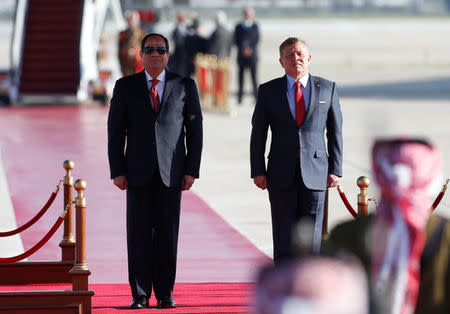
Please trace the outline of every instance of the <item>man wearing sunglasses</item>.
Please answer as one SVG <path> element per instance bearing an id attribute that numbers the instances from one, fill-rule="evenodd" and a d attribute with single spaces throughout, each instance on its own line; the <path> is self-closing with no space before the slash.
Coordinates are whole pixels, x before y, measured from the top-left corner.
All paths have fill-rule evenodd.
<path id="1" fill-rule="evenodd" d="M 199 174 L 202 145 L 202 116 L 196 84 L 192 79 L 170 72 L 166 68 L 170 56 L 168 40 L 162 34 L 151 33 L 142 38 L 141 54 L 145 70 L 141 72 L 119 79 L 115 85 L 108 118 L 108 153 L 111 175 L 114 183 L 119 189 L 127 191 L 127 237 L 129 282 L 133 298 L 130 308 L 149 308 L 149 299 L 153 290 L 159 308 L 175 308 L 176 304 L 172 296 L 175 280 L 181 192 L 190 188 Z"/>

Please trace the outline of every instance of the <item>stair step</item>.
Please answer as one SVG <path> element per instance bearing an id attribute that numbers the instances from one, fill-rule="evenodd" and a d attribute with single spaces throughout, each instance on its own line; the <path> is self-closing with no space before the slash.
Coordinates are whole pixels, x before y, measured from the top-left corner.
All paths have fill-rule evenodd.
<path id="1" fill-rule="evenodd" d="M 51 80 L 61 80 L 61 81 L 69 79 L 73 79 L 73 78 L 78 76 L 79 75 L 78 71 L 66 71 L 64 72 L 46 72 L 32 73 L 24 75 L 23 74 L 22 81 L 25 82 L 35 82 Z"/>
<path id="2" fill-rule="evenodd" d="M 66 42 L 71 43 L 75 40 L 73 40 L 73 36 L 77 36 L 74 38 L 79 38 L 79 31 L 74 29 L 75 30 L 68 31 L 64 33 L 64 36 L 56 36 L 53 34 L 38 32 L 28 32 L 26 35 L 26 42 L 42 41 L 49 42 Z"/>
<path id="3" fill-rule="evenodd" d="M 29 11 L 27 12 L 36 13 L 36 12 L 41 13 L 45 12 L 48 13 L 53 13 L 58 12 L 62 14 L 63 15 L 73 15 L 74 13 L 81 12 L 82 7 L 80 3 L 74 2 L 70 2 L 62 3 L 65 1 L 61 1 L 56 3 L 44 3 L 37 5 L 34 4 L 34 1 L 29 1 L 30 5 L 28 9 Z"/>
<path id="4" fill-rule="evenodd" d="M 26 71 L 27 72 L 35 72 L 33 71 L 42 72 L 47 72 L 53 68 L 55 68 L 54 66 L 49 69 L 50 64 L 52 63 L 38 62 L 28 62 L 22 66 L 24 70 L 25 68 L 24 75 Z M 57 65 L 56 69 L 60 72 L 64 72 L 68 71 L 75 72 L 79 67 L 79 66 L 75 64 L 65 63 L 61 63 Z"/>
<path id="5" fill-rule="evenodd" d="M 39 45 L 39 46 L 26 45 L 23 50 L 23 54 L 28 58 L 37 58 L 41 56 L 45 56 L 50 57 L 54 59 L 63 59 L 61 60 L 67 59 L 68 55 L 72 57 L 76 57 L 79 53 L 77 46 L 72 47 L 56 45 L 54 47 L 46 46 Z"/>
<path id="6" fill-rule="evenodd" d="M 34 33 L 49 32 L 53 33 L 54 36 L 59 37 L 65 35 L 66 32 L 77 32 L 79 31 L 79 27 L 74 26 L 73 24 L 78 24 L 81 22 L 77 21 L 73 21 L 73 23 L 57 24 L 31 24 L 27 25 L 27 32 L 34 34 Z"/>
<path id="7" fill-rule="evenodd" d="M 53 91 L 57 92 L 72 91 L 76 91 L 78 88 L 78 84 L 70 83 L 63 83 L 55 81 L 47 81 L 49 82 L 45 82 L 37 84 L 24 84 L 20 87 L 20 91 L 35 92 L 40 92 L 38 91 L 47 92 L 54 90 Z"/>

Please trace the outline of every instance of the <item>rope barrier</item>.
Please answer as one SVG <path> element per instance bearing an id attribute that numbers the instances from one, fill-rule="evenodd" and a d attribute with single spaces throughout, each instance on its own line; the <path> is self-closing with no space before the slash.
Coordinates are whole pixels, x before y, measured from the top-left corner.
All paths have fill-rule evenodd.
<path id="1" fill-rule="evenodd" d="M 337 185 L 337 189 L 339 193 L 339 195 L 344 203 L 347 209 L 354 218 L 357 218 L 358 216 L 357 214 L 350 204 L 346 196 L 342 190 L 341 189 L 340 185 Z"/>
<path id="2" fill-rule="evenodd" d="M 22 260 L 30 256 L 42 247 L 53 235 L 62 223 L 68 211 L 69 205 L 71 204 L 67 204 L 66 207 L 61 214 L 53 226 L 45 236 L 35 245 L 27 251 L 19 255 L 12 257 L 4 258 L 0 258 L 0 264 L 3 264 L 14 263 L 18 261 Z"/>
<path id="3" fill-rule="evenodd" d="M 437 207 L 442 199 L 447 189 L 447 186 L 449 182 L 449 179 L 446 179 L 446 181 L 437 197 L 433 203 L 432 206 L 432 211 L 434 211 Z"/>
<path id="4" fill-rule="evenodd" d="M 338 184 L 337 189 L 342 200 L 344 204 L 352 216 L 356 218 L 358 217 L 358 215 L 354 210 L 350 204 L 346 196 L 339 185 Z M 441 201 L 447 189 L 448 184 L 450 181 L 450 179 L 446 179 L 446 180 L 440 192 L 437 196 L 431 207 L 431 210 L 434 211 L 437 207 Z M 378 207 L 378 203 L 376 199 L 374 198 L 370 198 L 367 200 L 375 202 L 376 207 Z"/>
<path id="5" fill-rule="evenodd" d="M 10 231 L 4 232 L 0 232 L 0 237 L 6 237 L 14 235 L 19 233 L 27 229 L 42 217 L 44 214 L 52 204 L 56 197 L 60 189 L 61 180 L 56 187 L 55 191 L 52 193 L 49 199 L 44 206 L 37 214 L 35 217 L 34 217 L 29 221 L 20 227 L 16 229 Z"/>

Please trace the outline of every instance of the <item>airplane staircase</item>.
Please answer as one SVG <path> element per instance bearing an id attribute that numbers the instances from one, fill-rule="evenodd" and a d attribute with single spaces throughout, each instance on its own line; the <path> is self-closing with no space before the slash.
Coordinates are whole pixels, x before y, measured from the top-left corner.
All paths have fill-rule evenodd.
<path id="1" fill-rule="evenodd" d="M 80 82 L 80 36 L 82 23 L 83 5 L 84 0 L 32 0 L 27 2 L 27 9 L 25 18 L 22 57 L 18 87 L 18 96 L 22 101 L 55 97 L 59 98 L 64 97 L 75 99 Z"/>

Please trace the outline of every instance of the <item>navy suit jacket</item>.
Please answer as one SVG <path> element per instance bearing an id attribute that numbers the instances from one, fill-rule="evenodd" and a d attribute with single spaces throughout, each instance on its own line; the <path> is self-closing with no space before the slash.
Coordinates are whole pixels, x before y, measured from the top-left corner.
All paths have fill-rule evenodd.
<path id="1" fill-rule="evenodd" d="M 249 59 L 254 62 L 257 62 L 258 58 L 257 47 L 259 40 L 259 30 L 258 26 L 255 22 L 248 28 L 244 27 L 241 23 L 236 25 L 234 33 L 234 42 L 238 49 L 237 54 L 238 63 L 239 62 L 245 59 Z M 249 57 L 243 56 L 243 50 L 245 47 L 249 47 L 253 50 L 253 54 Z"/>
<path id="2" fill-rule="evenodd" d="M 287 186 L 293 182 L 298 161 L 298 152 L 300 148 L 300 161 L 301 173 L 305 186 L 310 189 L 319 190 L 325 190 L 328 174 L 342 176 L 342 116 L 340 108 L 339 99 L 335 83 L 328 80 L 310 75 L 309 85 L 311 89 L 311 95 L 309 107 L 300 129 L 290 111 L 287 95 L 287 80 L 286 76 L 281 77 L 260 85 L 256 104 L 252 120 L 252 128 L 250 149 L 251 157 L 251 177 L 262 175 L 266 175 L 268 188 L 281 189 Z M 268 130 L 269 126 L 271 130 L 271 143 L 268 157 L 267 170 L 265 160 L 265 150 Z M 326 133 L 327 145 L 324 138 Z"/>
<path id="3" fill-rule="evenodd" d="M 116 83 L 113 94 L 108 119 L 108 150 L 111 178 L 122 175 L 127 176 L 129 186 L 141 186 L 150 182 L 157 162 L 163 183 L 169 187 L 180 187 L 183 175 L 190 175 L 198 179 L 202 147 L 202 115 L 195 83 L 192 79 L 170 72 L 166 70 L 166 80 L 159 113 L 155 112 L 151 99 L 144 71 L 119 79 Z"/>

